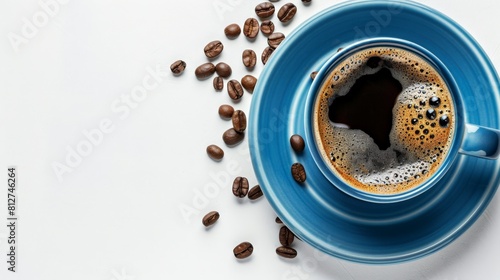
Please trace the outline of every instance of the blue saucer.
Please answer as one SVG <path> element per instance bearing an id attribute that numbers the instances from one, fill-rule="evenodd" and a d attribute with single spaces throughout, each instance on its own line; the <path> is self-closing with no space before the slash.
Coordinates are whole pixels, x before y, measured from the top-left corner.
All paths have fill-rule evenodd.
<path id="1" fill-rule="evenodd" d="M 404 39 L 420 45 L 433 53 L 447 66 L 464 95 L 465 110 L 465 122 L 499 129 L 500 121 L 500 85 L 498 77 L 491 63 L 481 48 L 467 32 L 446 16 L 423 5 L 406 1 L 377 1 L 351 1 L 331 7 L 310 19 L 290 34 L 273 54 L 262 73 L 254 93 L 249 116 L 249 143 L 253 166 L 266 198 L 283 221 L 302 240 L 335 257 L 362 263 L 396 263 L 419 258 L 439 250 L 457 238 L 476 221 L 493 197 L 500 182 L 500 161 L 479 159 L 460 155 L 443 179 L 430 190 L 415 198 L 403 202 L 387 204 L 376 204 L 355 199 L 338 190 L 320 173 L 308 149 L 299 154 L 294 153 L 289 144 L 289 137 L 295 133 L 304 135 L 304 103 L 307 92 L 311 84 L 310 73 L 319 69 L 321 65 L 341 47 L 363 38 L 376 37 L 390 37 Z M 307 174 L 307 181 L 301 186 L 292 179 L 290 168 L 295 161 L 304 164 Z"/>

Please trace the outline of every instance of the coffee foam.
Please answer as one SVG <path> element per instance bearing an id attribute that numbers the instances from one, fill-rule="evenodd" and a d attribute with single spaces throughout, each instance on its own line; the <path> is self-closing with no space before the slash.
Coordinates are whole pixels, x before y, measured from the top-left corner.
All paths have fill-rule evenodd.
<path id="1" fill-rule="evenodd" d="M 333 69 L 325 81 L 315 104 L 314 126 L 317 142 L 323 148 L 319 150 L 324 158 L 328 158 L 330 167 L 349 184 L 364 191 L 380 194 L 393 194 L 408 190 L 427 180 L 439 167 L 446 156 L 454 134 L 454 108 L 448 87 L 437 71 L 427 61 L 413 53 L 402 49 L 391 47 L 378 47 L 360 51 L 345 59 Z M 403 89 L 396 101 L 393 111 L 393 125 L 389 136 L 391 145 L 387 150 L 380 150 L 371 137 L 363 131 L 332 123 L 328 117 L 329 106 L 335 97 L 346 95 L 357 79 L 364 75 L 377 73 L 383 66 L 391 71 L 393 77 L 401 83 Z M 444 115 L 448 116 L 449 124 L 445 127 L 441 127 L 439 119 Z M 430 100 L 433 96 L 440 99 L 440 106 L 430 106 Z M 375 64 L 367 65 L 368 60 L 373 57 L 379 57 Z M 426 115 L 429 109 L 435 110 L 436 118 L 431 120 L 433 114 Z"/>

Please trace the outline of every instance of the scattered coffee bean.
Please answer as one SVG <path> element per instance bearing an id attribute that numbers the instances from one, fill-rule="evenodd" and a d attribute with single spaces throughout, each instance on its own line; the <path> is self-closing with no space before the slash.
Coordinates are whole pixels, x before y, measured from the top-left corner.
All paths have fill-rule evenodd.
<path id="1" fill-rule="evenodd" d="M 246 116 L 244 112 L 240 110 L 237 110 L 233 113 L 232 118 L 232 122 L 234 130 L 241 133 L 244 132 L 247 126 L 247 120 Z"/>
<path id="2" fill-rule="evenodd" d="M 281 246 L 277 248 L 276 249 L 276 253 L 280 256 L 286 258 L 295 258 L 297 255 L 297 251 L 294 249 L 290 247 L 285 246 Z"/>
<path id="3" fill-rule="evenodd" d="M 278 217 L 276 217 L 275 220 L 275 222 L 279 224 L 283 224 L 282 220 Z"/>
<path id="4" fill-rule="evenodd" d="M 257 19 L 253 18 L 248 18 L 245 22 L 243 28 L 243 33 L 246 37 L 251 39 L 255 38 L 258 34 L 259 30 L 259 23 Z"/>
<path id="5" fill-rule="evenodd" d="M 212 211 L 208 213 L 203 217 L 202 222 L 205 227 L 208 227 L 214 224 L 215 224 L 220 217 L 220 214 L 216 211 Z"/>
<path id="6" fill-rule="evenodd" d="M 286 23 L 293 19 L 297 11 L 297 7 L 292 3 L 288 3 L 284 5 L 283 5 L 278 12 L 278 18 L 281 22 Z"/>
<path id="7" fill-rule="evenodd" d="M 230 128 L 224 132 L 222 138 L 225 144 L 229 146 L 234 146 L 238 144 L 243 141 L 244 137 L 244 133 L 240 133 L 235 130 L 233 129 L 235 128 Z"/>
<path id="8" fill-rule="evenodd" d="M 276 49 L 279 45 L 285 38 L 285 36 L 283 33 L 279 32 L 276 32 L 269 35 L 268 40 L 268 45 L 273 48 Z"/>
<path id="9" fill-rule="evenodd" d="M 178 60 L 171 64 L 170 68 L 173 74 L 178 75 L 182 74 L 186 67 L 186 62 L 185 62 L 182 60 Z"/>
<path id="10" fill-rule="evenodd" d="M 275 10 L 275 8 L 273 4 L 269 2 L 262 2 L 255 7 L 255 12 L 258 17 L 262 19 L 270 17 L 274 14 Z"/>
<path id="11" fill-rule="evenodd" d="M 213 79 L 213 86 L 216 91 L 220 91 L 222 90 L 224 86 L 224 82 L 222 77 L 218 76 Z"/>
<path id="12" fill-rule="evenodd" d="M 199 66 L 195 69 L 195 74 L 198 79 L 204 79 L 210 76 L 215 73 L 215 65 L 212 63 L 210 61 Z"/>
<path id="13" fill-rule="evenodd" d="M 218 56 L 222 51 L 224 46 L 223 45 L 221 41 L 217 40 L 216 40 L 207 44 L 204 49 L 205 55 L 209 58 L 214 58 Z"/>
<path id="14" fill-rule="evenodd" d="M 310 78 L 314 80 L 316 77 L 318 73 L 318 71 L 314 71 L 310 74 Z"/>
<path id="15" fill-rule="evenodd" d="M 235 38 L 239 36 L 241 32 L 241 29 L 239 25 L 235 23 L 234 23 L 225 27 L 224 32 L 227 37 L 231 39 L 231 38 Z"/>
<path id="16" fill-rule="evenodd" d="M 247 49 L 243 51 L 242 56 L 242 60 L 245 67 L 249 68 L 253 68 L 256 64 L 257 59 L 256 54 L 253 50 L 249 49 Z"/>
<path id="17" fill-rule="evenodd" d="M 224 151 L 218 146 L 213 144 L 208 146 L 207 145 L 206 151 L 209 157 L 214 160 L 217 161 L 221 161 L 224 156 Z"/>
<path id="18" fill-rule="evenodd" d="M 228 81 L 227 85 L 227 89 L 229 97 L 234 100 L 238 100 L 242 97 L 244 92 L 242 87 L 239 81 L 233 79 L 233 80 Z"/>
<path id="19" fill-rule="evenodd" d="M 252 254 L 253 250 L 253 245 L 249 242 L 242 242 L 233 249 L 233 253 L 235 257 L 239 259 L 243 259 L 248 257 Z"/>
<path id="20" fill-rule="evenodd" d="M 220 77 L 226 78 L 228 77 L 232 74 L 232 70 L 231 68 L 228 64 L 223 62 L 220 62 L 215 66 L 216 72 Z"/>
<path id="21" fill-rule="evenodd" d="M 295 134 L 290 137 L 290 144 L 294 151 L 298 153 L 302 152 L 304 150 L 305 146 L 305 142 L 303 138 L 299 135 Z"/>
<path id="22" fill-rule="evenodd" d="M 219 107 L 218 112 L 219 116 L 224 119 L 231 119 L 234 112 L 234 108 L 230 105 L 226 104 L 224 104 Z"/>
<path id="23" fill-rule="evenodd" d="M 299 183 L 304 183 L 306 179 L 306 173 L 304 168 L 302 164 L 300 163 L 294 163 L 291 168 L 291 172 L 294 179 Z"/>
<path id="24" fill-rule="evenodd" d="M 302 0 L 302 3 L 306 4 L 306 5 L 311 3 L 312 0 Z"/>
<path id="25" fill-rule="evenodd" d="M 236 177 L 233 182 L 232 191 L 235 196 L 241 198 L 245 197 L 247 195 L 249 188 L 249 183 L 246 177 Z"/>
<path id="26" fill-rule="evenodd" d="M 293 233 L 285 226 L 283 226 L 280 228 L 279 235 L 279 240 L 282 246 L 290 246 L 293 242 L 295 237 Z"/>
<path id="27" fill-rule="evenodd" d="M 268 0 L 271 2 L 278 2 L 280 0 Z"/>
<path id="28" fill-rule="evenodd" d="M 257 78 L 251 75 L 246 75 L 241 79 L 241 83 L 244 89 L 248 91 L 249 93 L 253 93 L 255 86 L 257 82 Z"/>
<path id="29" fill-rule="evenodd" d="M 248 193 L 248 196 L 250 200 L 255 200 L 263 196 L 263 193 L 261 189 L 260 185 L 256 185 L 250 189 Z"/>
<path id="30" fill-rule="evenodd" d="M 273 22 L 269 20 L 266 20 L 262 22 L 260 26 L 260 30 L 265 36 L 269 36 L 270 35 L 274 32 L 275 28 L 275 26 Z"/>
<path id="31" fill-rule="evenodd" d="M 268 47 L 265 48 L 261 56 L 261 60 L 264 65 L 265 65 L 271 56 L 274 51 L 274 49 L 273 48 L 268 46 Z"/>

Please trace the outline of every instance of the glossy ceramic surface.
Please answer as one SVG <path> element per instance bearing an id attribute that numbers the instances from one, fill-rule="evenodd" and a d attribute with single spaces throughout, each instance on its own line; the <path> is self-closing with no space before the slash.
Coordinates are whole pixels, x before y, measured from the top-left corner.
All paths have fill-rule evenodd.
<path id="1" fill-rule="evenodd" d="M 249 142 L 253 166 L 260 184 L 266 197 L 276 212 L 288 227 L 304 241 L 329 254 L 347 260 L 366 263 L 392 263 L 406 261 L 421 257 L 440 249 L 460 236 L 481 214 L 495 193 L 500 181 L 498 160 L 488 160 L 459 155 L 450 169 L 434 187 L 413 199 L 397 203 L 381 204 L 362 201 L 349 196 L 336 188 L 327 180 L 316 166 L 309 149 L 298 155 L 292 151 L 289 144 L 289 138 L 293 133 L 304 134 L 304 114 L 305 98 L 311 84 L 310 73 L 316 70 L 341 47 L 367 37 L 392 37 L 410 41 L 422 46 L 438 57 L 450 71 L 462 93 L 465 110 L 463 117 L 466 123 L 498 128 L 500 123 L 499 79 L 489 60 L 480 47 L 467 32 L 446 16 L 423 5 L 405 1 L 349 1 L 330 8 L 313 17 L 290 34 L 274 53 L 264 69 L 254 92 L 249 119 Z M 307 181 L 300 186 L 291 177 L 290 167 L 295 162 L 302 162 L 307 172 Z"/>

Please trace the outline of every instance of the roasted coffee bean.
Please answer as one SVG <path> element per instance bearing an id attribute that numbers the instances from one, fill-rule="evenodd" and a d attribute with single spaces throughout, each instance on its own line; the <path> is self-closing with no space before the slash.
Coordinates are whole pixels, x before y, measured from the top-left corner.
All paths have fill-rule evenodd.
<path id="1" fill-rule="evenodd" d="M 285 36 L 283 33 L 279 32 L 272 33 L 274 34 L 269 35 L 268 40 L 268 45 L 273 48 L 276 49 L 279 45 L 285 38 Z"/>
<path id="2" fill-rule="evenodd" d="M 244 112 L 240 110 L 237 110 L 233 113 L 232 118 L 232 122 L 234 130 L 241 133 L 242 132 L 244 132 L 247 126 L 247 120 L 246 116 Z"/>
<path id="3" fill-rule="evenodd" d="M 305 143 L 303 138 L 299 135 L 295 134 L 290 137 L 290 144 L 294 151 L 299 153 L 303 151 L 305 147 Z"/>
<path id="4" fill-rule="evenodd" d="M 255 200 L 263 196 L 263 193 L 261 189 L 260 185 L 256 185 L 250 189 L 248 193 L 248 196 L 250 200 Z"/>
<path id="5" fill-rule="evenodd" d="M 279 235 L 279 240 L 282 246 L 290 246 L 293 242 L 295 237 L 293 233 L 285 226 L 283 226 L 280 228 Z"/>
<path id="6" fill-rule="evenodd" d="M 239 25 L 235 23 L 234 23 L 225 27 L 224 31 L 225 35 L 229 38 L 235 38 L 239 36 L 241 32 L 241 29 Z"/>
<path id="7" fill-rule="evenodd" d="M 207 44 L 204 49 L 205 55 L 209 58 L 214 58 L 218 56 L 223 50 L 223 46 L 224 47 L 221 41 L 217 40 L 216 40 Z"/>
<path id="8" fill-rule="evenodd" d="M 304 183 L 306 179 L 306 173 L 304 168 L 302 164 L 300 163 L 294 163 L 291 168 L 291 172 L 294 179 L 296 181 L 299 183 Z"/>
<path id="9" fill-rule="evenodd" d="M 310 78 L 314 80 L 316 77 L 318 73 L 318 71 L 314 71 L 310 74 Z"/>
<path id="10" fill-rule="evenodd" d="M 235 130 L 233 129 L 235 128 L 230 128 L 224 132 L 222 138 L 225 144 L 229 146 L 234 146 L 238 144 L 243 141 L 244 137 L 244 133 L 240 133 Z"/>
<path id="11" fill-rule="evenodd" d="M 257 78 L 251 75 L 246 75 L 241 79 L 241 83 L 244 89 L 248 91 L 249 93 L 253 93 L 255 86 L 257 82 Z"/>
<path id="12" fill-rule="evenodd" d="M 212 63 L 210 61 L 199 66 L 195 69 L 195 74 L 198 79 L 204 79 L 210 76 L 215 73 L 215 65 Z"/>
<path id="13" fill-rule="evenodd" d="M 306 5 L 311 3 L 312 0 L 302 0 L 302 3 L 306 4 Z"/>
<path id="14" fill-rule="evenodd" d="M 246 177 L 236 177 L 233 182 L 232 191 L 235 196 L 241 198 L 245 197 L 247 195 L 249 188 L 249 183 Z"/>
<path id="15" fill-rule="evenodd" d="M 208 227 L 214 224 L 215 224 L 220 217 L 220 214 L 216 211 L 212 211 L 208 213 L 203 217 L 202 222 L 205 227 Z"/>
<path id="16" fill-rule="evenodd" d="M 218 114 L 219 114 L 221 118 L 226 119 L 231 119 L 234 112 L 234 108 L 230 105 L 226 104 L 224 104 L 220 106 L 218 110 Z"/>
<path id="17" fill-rule="evenodd" d="M 255 38 L 258 34 L 259 30 L 259 23 L 257 19 L 253 18 L 248 18 L 245 22 L 243 28 L 243 33 L 246 37 L 251 39 Z"/>
<path id="18" fill-rule="evenodd" d="M 233 253 L 235 257 L 239 259 L 243 259 L 248 257 L 252 254 L 253 250 L 253 245 L 249 242 L 242 242 L 233 249 Z"/>
<path id="19" fill-rule="evenodd" d="M 290 247 L 285 246 L 281 246 L 277 248 L 276 249 L 276 253 L 280 256 L 286 258 L 295 258 L 297 255 L 297 251 L 294 249 Z"/>
<path id="20" fill-rule="evenodd" d="M 221 77 L 225 78 L 229 77 L 232 73 L 232 69 L 231 68 L 227 63 L 221 62 L 216 64 L 216 73 Z"/>
<path id="21" fill-rule="evenodd" d="M 283 224 L 283 223 L 279 217 L 276 217 L 275 220 L 275 222 L 279 224 Z"/>
<path id="22" fill-rule="evenodd" d="M 265 48 L 261 56 L 261 60 L 264 65 L 265 65 L 274 51 L 274 49 L 273 48 L 268 46 L 268 47 Z"/>
<path id="23" fill-rule="evenodd" d="M 288 3 L 284 5 L 283 5 L 278 12 L 278 18 L 281 22 L 286 23 L 293 19 L 297 11 L 297 7 L 292 3 Z"/>
<path id="24" fill-rule="evenodd" d="M 207 145 L 206 151 L 209 157 L 214 160 L 217 161 L 221 161 L 224 156 L 224 151 L 218 146 L 213 144 L 208 146 Z"/>
<path id="25" fill-rule="evenodd" d="M 229 97 L 234 100 L 238 100 L 242 97 L 244 92 L 242 87 L 239 81 L 233 79 L 233 80 L 228 81 L 227 85 L 227 89 Z"/>
<path id="26" fill-rule="evenodd" d="M 273 4 L 269 2 L 262 2 L 255 7 L 255 12 L 258 17 L 262 19 L 265 18 L 271 17 L 274 13 L 275 12 L 275 8 Z"/>
<path id="27" fill-rule="evenodd" d="M 185 62 L 182 60 L 178 60 L 171 64 L 170 68 L 173 74 L 178 75 L 180 75 L 185 70 L 186 66 L 186 62 Z"/>
<path id="28" fill-rule="evenodd" d="M 278 2 L 280 0 L 268 0 L 271 2 Z"/>
<path id="29" fill-rule="evenodd" d="M 213 86 L 216 91 L 220 91 L 222 90 L 224 86 L 224 82 L 222 78 L 223 77 L 218 76 L 213 79 Z"/>
<path id="30" fill-rule="evenodd" d="M 257 59 L 256 54 L 253 50 L 249 49 L 247 49 L 243 51 L 242 56 L 242 61 L 245 67 L 249 68 L 253 68 L 256 64 Z"/>
<path id="31" fill-rule="evenodd" d="M 260 30 L 265 36 L 269 36 L 270 35 L 274 32 L 275 28 L 275 26 L 273 22 L 269 20 L 266 20 L 262 22 L 260 26 Z"/>

